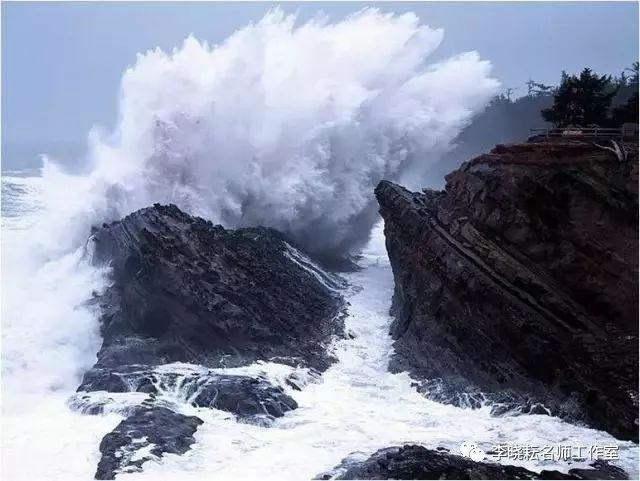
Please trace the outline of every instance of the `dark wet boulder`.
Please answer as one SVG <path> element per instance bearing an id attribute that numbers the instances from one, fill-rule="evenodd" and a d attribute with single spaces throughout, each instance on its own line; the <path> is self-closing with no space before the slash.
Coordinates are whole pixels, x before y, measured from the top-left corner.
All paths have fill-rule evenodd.
<path id="1" fill-rule="evenodd" d="M 96 368 L 94 367 L 85 373 L 81 384 L 77 390 L 78 392 L 83 391 L 91 392 L 92 391 L 106 391 L 114 393 L 130 392 L 130 388 L 122 376 L 113 372 L 109 369 L 103 368 Z"/>
<path id="2" fill-rule="evenodd" d="M 483 479 L 518 479 L 522 480 L 537 479 L 577 480 L 582 479 L 628 479 L 626 473 L 620 469 L 603 462 L 596 462 L 590 469 L 571 469 L 567 474 L 556 471 L 544 470 L 538 473 L 520 467 L 487 462 L 475 462 L 468 458 L 451 454 L 444 450 L 433 450 L 415 445 L 404 445 L 406 446 L 381 449 L 364 461 L 357 462 L 345 460 L 342 465 L 320 477 L 320 479 L 424 479 L 456 479 L 460 480 Z"/>
<path id="3" fill-rule="evenodd" d="M 100 444 L 101 457 L 94 479 L 103 480 L 115 479 L 116 474 L 125 472 L 140 471 L 143 463 L 147 461 L 160 458 L 164 453 L 182 454 L 186 452 L 195 441 L 194 434 L 202 421 L 194 416 L 186 416 L 163 407 L 153 406 L 140 406 L 103 438 Z"/>
<path id="4" fill-rule="evenodd" d="M 274 386 L 262 379 L 258 379 L 245 376 L 219 376 L 201 384 L 198 393 L 193 400 L 193 404 L 200 407 L 209 407 L 231 412 L 242 418 L 250 419 L 254 416 L 282 417 L 285 412 L 298 408 L 294 399 L 284 393 L 283 388 Z"/>
<path id="5" fill-rule="evenodd" d="M 638 145 L 624 144 L 625 156 L 622 160 L 611 151 L 588 142 L 561 140 L 497 146 L 491 153 L 475 158 L 448 175 L 444 191 L 411 192 L 398 185 L 383 180 L 375 190 L 385 224 L 386 243 L 395 281 L 392 332 L 395 351 L 390 367 L 393 372 L 409 371 L 421 391 L 437 401 L 476 407 L 486 402 L 498 404 L 495 414 L 532 413 L 557 415 L 607 431 L 620 439 L 638 440 Z"/>

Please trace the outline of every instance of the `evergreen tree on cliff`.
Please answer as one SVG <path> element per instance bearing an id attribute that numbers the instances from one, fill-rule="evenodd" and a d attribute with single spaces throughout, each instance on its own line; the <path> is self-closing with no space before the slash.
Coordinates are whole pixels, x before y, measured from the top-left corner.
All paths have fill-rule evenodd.
<path id="1" fill-rule="evenodd" d="M 542 111 L 542 115 L 545 120 L 551 122 L 557 127 L 564 127 L 570 125 L 586 126 L 593 125 L 604 126 L 609 122 L 608 113 L 611 103 L 616 91 L 611 89 L 611 77 L 607 75 L 600 76 L 587 67 L 578 76 L 562 73 L 562 80 L 554 96 L 554 103 L 552 107 Z"/>
<path id="2" fill-rule="evenodd" d="M 620 84 L 621 84 L 620 90 L 629 95 L 625 103 L 614 108 L 612 112 L 613 123 L 617 126 L 627 123 L 639 123 L 639 98 L 638 94 L 640 62 L 634 62 L 631 68 L 627 69 L 632 74 L 629 76 L 621 76 Z M 631 92 L 630 96 L 627 91 Z"/>

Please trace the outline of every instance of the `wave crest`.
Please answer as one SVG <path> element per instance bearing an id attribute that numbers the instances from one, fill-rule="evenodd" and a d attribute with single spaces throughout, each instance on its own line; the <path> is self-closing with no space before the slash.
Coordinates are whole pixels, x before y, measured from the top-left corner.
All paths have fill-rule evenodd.
<path id="1" fill-rule="evenodd" d="M 127 70 L 122 79 L 118 125 L 113 133 L 91 135 L 90 173 L 75 183 L 61 182 L 57 171 L 53 197 L 71 202 L 76 210 L 69 215 L 81 227 L 75 240 L 65 228 L 65 239 L 77 242 L 86 236 L 88 224 L 110 220 L 155 202 L 173 202 L 185 210 L 231 227 L 261 224 L 282 230 L 309 250 L 344 254 L 365 242 L 377 215 L 373 189 L 381 178 L 394 179 L 417 163 L 426 163 L 448 148 L 452 140 L 494 93 L 499 83 L 489 76 L 490 64 L 471 52 L 431 65 L 427 59 L 440 43 L 444 32 L 421 25 L 415 14 L 393 15 L 367 9 L 333 24 L 324 16 L 298 26 L 296 18 L 275 10 L 256 23 L 235 32 L 221 45 L 210 46 L 191 37 L 170 54 L 157 49 L 138 56 L 135 65 Z"/>

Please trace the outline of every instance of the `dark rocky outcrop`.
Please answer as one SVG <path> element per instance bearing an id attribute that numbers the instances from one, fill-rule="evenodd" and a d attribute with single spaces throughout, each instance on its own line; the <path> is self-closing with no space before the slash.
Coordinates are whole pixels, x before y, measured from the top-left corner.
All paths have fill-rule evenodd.
<path id="1" fill-rule="evenodd" d="M 140 471 L 144 462 L 160 457 L 165 453 L 184 454 L 195 441 L 193 435 L 202 421 L 194 416 L 186 416 L 163 407 L 143 405 L 137 408 L 112 431 L 103 438 L 100 444 L 101 459 L 98 465 L 95 478 L 100 480 L 115 479 L 115 475 L 120 472 Z"/>
<path id="2" fill-rule="evenodd" d="M 314 269 L 299 253 L 289 247 L 282 235 L 273 229 L 257 228 L 229 230 L 183 212 L 173 205 L 163 206 L 157 204 L 128 215 L 122 220 L 104 226 L 93 235 L 94 261 L 99 264 L 110 263 L 113 269 L 113 284 L 99 301 L 104 313 L 102 320 L 103 345 L 98 355 L 97 367 L 138 364 L 152 365 L 180 361 L 215 367 L 246 365 L 257 360 L 277 359 L 324 371 L 332 361 L 325 349 L 332 335 L 341 333 L 342 325 L 340 317 L 342 298 L 327 286 L 337 286 L 341 280 L 320 270 L 312 272 L 302 267 Z"/>
<path id="3" fill-rule="evenodd" d="M 592 469 L 572 469 L 566 474 L 555 471 L 542 470 L 539 474 L 520 467 L 486 462 L 476 462 L 464 457 L 450 454 L 444 450 L 432 450 L 416 445 L 406 445 L 402 447 L 387 448 L 380 450 L 363 462 L 351 462 L 347 461 L 332 472 L 339 473 L 335 478 L 331 472 L 319 479 L 423 479 L 456 479 L 460 480 L 479 479 L 547 479 L 562 480 L 597 479 L 629 479 L 623 470 L 600 461 L 595 462 Z"/>
<path id="4" fill-rule="evenodd" d="M 298 406 L 282 388 L 261 377 L 222 374 L 211 369 L 247 365 L 257 361 L 274 361 L 317 373 L 325 370 L 334 360 L 326 349 L 334 336 L 342 336 L 343 297 L 338 292 L 344 283 L 339 277 L 326 273 L 296 249 L 276 230 L 264 228 L 248 228 L 231 231 L 183 212 L 174 205 L 162 206 L 157 204 L 94 230 L 89 246 L 95 265 L 111 265 L 111 285 L 94 300 L 102 312 L 101 325 L 103 340 L 96 364 L 85 375 L 76 395 L 68 402 L 71 407 L 90 415 L 116 410 L 126 417 L 100 444 L 102 456 L 96 475 L 97 479 L 112 479 L 117 472 L 140 469 L 143 462 L 166 453 L 184 453 L 194 441 L 193 435 L 202 420 L 179 413 L 174 401 L 178 400 L 200 408 L 214 408 L 232 413 L 241 421 L 269 425 L 271 420 Z M 299 389 L 302 383 L 294 371 L 286 381 L 291 388 Z M 119 404 L 115 399 L 121 393 L 139 393 L 125 395 L 126 402 Z"/>
<path id="5" fill-rule="evenodd" d="M 626 145 L 626 160 L 621 162 L 613 152 L 585 141 L 560 141 L 497 146 L 491 153 L 475 158 L 447 176 L 446 190 L 415 193 L 383 180 L 375 191 L 385 223 L 386 243 L 396 283 L 392 312 L 397 316 L 392 328 L 396 353 L 390 367 L 393 371 L 409 371 L 423 391 L 440 401 L 476 405 L 488 401 L 496 403 L 496 414 L 516 411 L 556 414 L 584 422 L 624 439 L 638 439 L 638 250 L 638 146 Z"/>

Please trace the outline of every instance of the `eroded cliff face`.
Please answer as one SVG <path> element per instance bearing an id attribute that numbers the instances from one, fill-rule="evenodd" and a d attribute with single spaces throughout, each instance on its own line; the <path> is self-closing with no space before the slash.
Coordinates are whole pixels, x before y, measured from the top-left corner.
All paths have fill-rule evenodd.
<path id="1" fill-rule="evenodd" d="M 555 141 L 497 146 L 491 153 L 475 158 L 447 176 L 446 190 L 415 193 L 383 180 L 375 191 L 385 223 L 386 243 L 396 283 L 393 309 L 396 319 L 392 328 L 396 352 L 390 369 L 410 372 L 425 393 L 441 401 L 476 405 L 488 400 L 495 403 L 496 414 L 509 411 L 551 413 L 582 421 L 625 439 L 637 439 L 638 359 L 638 146 L 626 145 L 627 159 L 621 163 L 613 152 L 584 141 Z"/>

